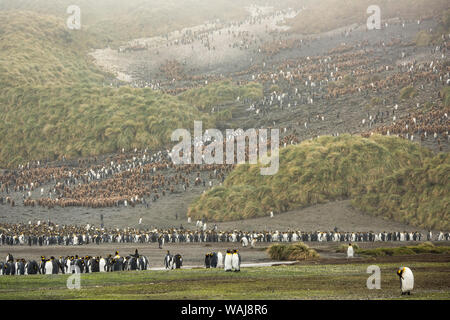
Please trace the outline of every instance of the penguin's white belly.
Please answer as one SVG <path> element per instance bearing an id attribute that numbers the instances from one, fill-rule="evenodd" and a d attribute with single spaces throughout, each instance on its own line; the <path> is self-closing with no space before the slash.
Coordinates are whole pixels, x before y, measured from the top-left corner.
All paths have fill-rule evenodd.
<path id="1" fill-rule="evenodd" d="M 52 274 L 53 270 L 53 265 L 51 261 L 47 261 L 45 264 L 45 274 Z"/>
<path id="2" fill-rule="evenodd" d="M 354 251 L 352 247 L 349 247 L 347 251 L 347 257 L 349 258 L 353 258 L 354 256 Z"/>
<path id="3" fill-rule="evenodd" d="M 218 266 L 222 266 L 223 264 L 223 257 L 221 252 L 218 252 L 217 256 L 218 260 Z"/>
<path id="4" fill-rule="evenodd" d="M 100 259 L 99 266 L 100 272 L 106 272 L 105 268 L 106 264 L 106 263 L 105 259 L 101 258 L 103 259 Z"/>
<path id="5" fill-rule="evenodd" d="M 231 270 L 232 268 L 232 258 L 231 254 L 226 254 L 225 258 L 224 265 L 225 270 Z"/>
<path id="6" fill-rule="evenodd" d="M 232 268 L 236 270 L 239 270 L 239 258 L 237 254 L 233 254 L 232 257 Z"/>

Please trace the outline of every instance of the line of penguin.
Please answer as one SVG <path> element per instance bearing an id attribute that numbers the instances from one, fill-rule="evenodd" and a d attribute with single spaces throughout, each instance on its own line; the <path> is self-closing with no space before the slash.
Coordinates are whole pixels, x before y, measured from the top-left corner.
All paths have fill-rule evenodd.
<path id="1" fill-rule="evenodd" d="M 0 246 L 13 245 L 37 245 L 41 246 L 48 245 L 76 245 L 110 243 L 160 243 L 160 245 L 166 243 L 188 243 L 211 242 L 240 242 L 244 247 L 250 245 L 254 246 L 257 243 L 280 242 L 295 242 L 299 241 L 308 242 L 360 242 L 423 241 L 450 241 L 450 232 L 441 232 L 434 236 L 431 231 L 424 235 L 419 232 L 384 232 L 380 233 L 366 232 L 355 233 L 343 232 L 304 232 L 296 231 L 282 232 L 276 231 L 272 233 L 267 231 L 263 232 L 221 231 L 222 232 L 210 231 L 192 231 L 171 229 L 173 230 L 158 230 L 144 232 L 136 230 L 125 233 L 118 232 L 114 233 L 101 232 L 93 235 L 89 233 L 66 235 L 24 235 L 23 232 L 15 235 L 6 235 L 0 232 Z"/>

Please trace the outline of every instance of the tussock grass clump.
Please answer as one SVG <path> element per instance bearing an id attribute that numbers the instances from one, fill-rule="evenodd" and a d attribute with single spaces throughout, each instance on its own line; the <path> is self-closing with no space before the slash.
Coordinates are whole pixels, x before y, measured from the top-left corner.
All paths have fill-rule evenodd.
<path id="1" fill-rule="evenodd" d="M 429 46 L 432 42 L 433 39 L 431 34 L 427 32 L 422 30 L 423 31 L 418 32 L 416 36 L 415 41 L 416 46 L 420 47 L 424 47 Z"/>
<path id="2" fill-rule="evenodd" d="M 400 90 L 399 99 L 404 100 L 406 100 L 414 97 L 418 94 L 416 90 L 411 86 L 407 86 L 409 87 L 405 87 Z"/>
<path id="3" fill-rule="evenodd" d="M 355 196 L 352 202 L 352 205 L 372 215 L 385 217 L 397 221 L 431 229 L 444 230 L 450 230 L 450 198 L 448 189 L 450 178 L 450 153 L 442 153 L 432 158 L 427 159 L 422 166 L 406 166 L 382 177 L 378 180 L 368 186 L 367 192 Z"/>
<path id="4" fill-rule="evenodd" d="M 440 92 L 440 96 L 441 96 L 443 101 L 443 105 L 446 107 L 450 107 L 450 87 L 446 86 Z"/>
<path id="5" fill-rule="evenodd" d="M 269 257 L 274 260 L 285 261 L 291 261 L 310 260 L 319 258 L 319 254 L 315 250 L 310 248 L 302 242 L 293 244 L 274 244 L 270 246 L 267 250 Z"/>
<path id="6" fill-rule="evenodd" d="M 224 185 L 213 188 L 196 199 L 189 207 L 189 215 L 196 220 L 205 217 L 210 220 L 226 221 L 268 216 L 270 211 L 281 212 L 334 200 L 353 198 L 358 195 L 366 193 L 368 186 L 383 177 L 391 175 L 397 170 L 406 166 L 421 167 L 423 161 L 432 156 L 430 151 L 417 145 L 395 137 L 388 137 L 375 135 L 368 139 L 358 136 L 342 135 L 338 137 L 325 136 L 280 150 L 279 170 L 277 174 L 270 176 L 264 176 L 260 174 L 260 165 L 238 165 L 225 180 Z"/>
<path id="7" fill-rule="evenodd" d="M 400 256 L 405 255 L 428 254 L 450 254 L 450 246 L 434 246 L 430 241 L 425 243 L 412 246 L 406 246 L 390 248 L 361 249 L 356 249 L 358 250 L 354 251 L 360 255 L 369 256 Z"/>

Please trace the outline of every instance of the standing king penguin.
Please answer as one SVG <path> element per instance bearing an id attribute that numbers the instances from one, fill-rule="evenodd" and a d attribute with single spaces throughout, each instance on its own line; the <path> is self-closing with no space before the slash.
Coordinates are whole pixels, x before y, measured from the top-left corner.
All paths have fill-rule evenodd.
<path id="1" fill-rule="evenodd" d="M 167 253 L 164 259 L 164 264 L 166 269 L 173 269 L 173 257 L 168 250 Z"/>
<path id="2" fill-rule="evenodd" d="M 218 257 L 216 252 L 212 252 L 210 255 L 210 264 L 211 268 L 216 268 L 218 264 Z"/>
<path id="3" fill-rule="evenodd" d="M 227 250 L 227 252 L 225 256 L 224 265 L 224 269 L 227 273 L 229 270 L 231 273 L 232 269 L 232 254 L 230 250 Z"/>
<path id="4" fill-rule="evenodd" d="M 398 269 L 397 274 L 400 278 L 402 295 L 406 294 L 410 295 L 414 285 L 414 277 L 412 272 L 410 268 L 406 267 L 403 267 Z"/>
<path id="5" fill-rule="evenodd" d="M 240 271 L 240 266 L 241 260 L 240 253 L 239 255 L 238 250 L 234 250 L 233 254 L 232 255 L 232 267 L 236 273 Z"/>
<path id="6" fill-rule="evenodd" d="M 347 258 L 353 258 L 354 256 L 354 250 L 352 244 L 350 243 L 347 250 Z"/>
<path id="7" fill-rule="evenodd" d="M 205 256 L 205 266 L 206 268 L 210 268 L 211 266 L 211 258 L 212 254 L 208 253 Z"/>
<path id="8" fill-rule="evenodd" d="M 217 254 L 217 265 L 218 267 L 222 267 L 223 265 L 223 256 L 221 252 L 219 251 Z"/>

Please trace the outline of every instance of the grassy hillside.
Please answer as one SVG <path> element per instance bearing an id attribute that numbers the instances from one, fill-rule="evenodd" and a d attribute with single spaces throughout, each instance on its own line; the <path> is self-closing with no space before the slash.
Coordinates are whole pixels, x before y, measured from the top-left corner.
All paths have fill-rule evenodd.
<path id="1" fill-rule="evenodd" d="M 188 0 L 184 1 L 172 0 L 154 0 L 150 1 L 134 0 L 125 1 L 119 0 L 80 0 L 75 3 L 70 0 L 5 0 L 0 3 L 0 10 L 27 10 L 42 14 L 50 14 L 65 21 L 68 16 L 66 12 L 68 6 L 76 4 L 81 8 L 82 29 L 96 35 L 97 46 L 101 46 L 107 43 L 113 45 L 136 38 L 152 36 L 185 27 L 200 24 L 207 20 L 222 19 L 233 19 L 242 18 L 246 13 L 244 9 L 225 0 L 216 0 L 213 7 L 210 1 L 202 0 Z"/>
<path id="2" fill-rule="evenodd" d="M 367 193 L 356 196 L 353 201 L 353 205 L 371 214 L 384 217 L 417 226 L 423 226 L 428 228 L 450 230 L 450 197 L 449 192 L 450 170 L 450 153 L 445 153 L 438 155 L 431 159 L 427 159 L 421 167 L 407 166 L 383 177 L 367 188 Z"/>
<path id="3" fill-rule="evenodd" d="M 212 83 L 203 88 L 190 90 L 177 97 L 146 89 L 114 88 L 104 85 L 111 76 L 101 71 L 92 62 L 87 54 L 89 48 L 99 40 L 89 32 L 67 30 L 64 19 L 29 11 L 0 11 L 0 145 L 0 167 L 11 167 L 29 160 L 46 159 L 53 160 L 63 156 L 72 157 L 95 155 L 133 148 L 160 148 L 169 143 L 172 131 L 178 128 L 192 128 L 194 120 L 203 120 L 205 127 L 214 127 L 215 118 L 222 120 L 231 117 L 230 112 L 208 115 L 211 106 L 234 101 L 237 96 L 254 97 L 262 95 L 262 88 L 255 84 L 240 87 L 229 82 Z"/>
<path id="4" fill-rule="evenodd" d="M 415 167 L 421 167 L 424 161 L 432 157 L 430 151 L 410 142 L 395 137 L 375 136 L 368 139 L 357 136 L 343 135 L 339 137 L 324 136 L 312 141 L 305 141 L 298 145 L 280 149 L 280 167 L 278 173 L 272 176 L 261 176 L 258 165 L 239 165 L 227 178 L 223 186 L 215 187 L 198 198 L 190 205 L 189 215 L 195 219 L 205 217 L 211 220 L 224 221 L 236 220 L 269 215 L 270 211 L 283 212 L 297 208 L 339 199 L 352 198 L 365 193 L 368 187 L 383 177 L 387 177 L 402 168 Z M 430 202 L 438 195 L 429 194 Z M 439 180 L 443 187 L 447 184 L 445 180 Z"/>
<path id="5" fill-rule="evenodd" d="M 304 34 L 319 33 L 350 25 L 356 23 L 360 24 L 365 23 L 370 15 L 365 12 L 370 5 L 377 5 L 380 7 L 382 20 L 398 17 L 404 19 L 409 19 L 424 18 L 435 15 L 439 15 L 442 11 L 449 8 L 448 0 L 380 0 L 375 3 L 371 0 L 325 0 L 321 1 L 309 0 L 304 0 L 306 9 L 294 18 L 287 21 L 291 25 L 293 31 Z"/>
<path id="6" fill-rule="evenodd" d="M 107 76 L 92 64 L 86 53 L 93 38 L 88 33 L 68 31 L 62 19 L 30 12 L 0 12 L 0 112 L 0 167 L 10 167 L 27 160 L 36 159 L 55 159 L 64 155 L 71 157 L 101 154 L 123 148 L 161 147 L 170 141 L 170 133 L 177 128 L 190 128 L 195 120 L 202 120 L 211 125 L 211 118 L 198 111 L 195 107 L 175 97 L 146 89 L 117 88 L 105 87 L 104 83 Z"/>
<path id="7" fill-rule="evenodd" d="M 0 90 L 22 86 L 32 87 L 37 86 L 56 85 L 60 86 L 65 85 L 69 86 L 79 82 L 85 85 L 102 84 L 105 74 L 96 68 L 85 53 L 90 45 L 95 39 L 92 35 L 68 30 L 63 20 L 47 15 L 41 15 L 27 11 L 0 11 Z"/>
<path id="8" fill-rule="evenodd" d="M 207 125 L 212 125 L 211 118 L 199 112 L 196 108 L 181 101 L 174 97 L 147 89 L 88 87 L 79 86 L 75 87 L 54 87 L 18 88 L 9 90 L 0 96 L 0 105 L 3 109 L 7 104 L 15 106 L 1 115 L 0 138 L 2 145 L 0 152 L 1 165 L 10 166 L 31 159 L 55 159 L 61 156 L 72 157 L 103 154 L 122 149 L 153 147 L 162 147 L 169 143 L 172 131 L 177 128 L 191 128 L 195 120 L 203 120 Z"/>
<path id="9" fill-rule="evenodd" d="M 208 0 L 154 0 L 150 1 L 136 0 L 125 1 L 121 0 L 79 0 L 75 2 L 71 0 L 3 0 L 0 3 L 0 10 L 27 10 L 42 14 L 48 14 L 66 20 L 68 16 L 66 10 L 69 5 L 77 5 L 81 8 L 82 29 L 95 35 L 97 48 L 104 45 L 118 46 L 122 42 L 131 40 L 136 38 L 149 37 L 200 24 L 218 19 L 222 20 L 241 20 L 249 14 L 243 7 L 253 3 L 265 4 L 266 0 L 245 0 L 237 2 L 226 0 L 216 0 L 212 2 Z M 281 0 L 280 4 L 296 5 L 296 0 Z"/>

